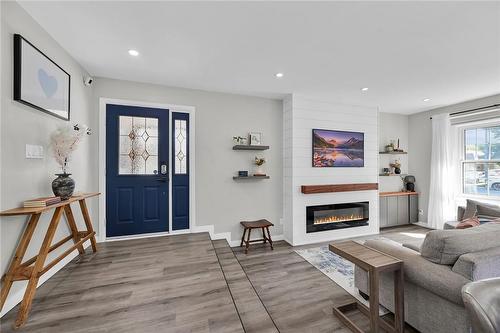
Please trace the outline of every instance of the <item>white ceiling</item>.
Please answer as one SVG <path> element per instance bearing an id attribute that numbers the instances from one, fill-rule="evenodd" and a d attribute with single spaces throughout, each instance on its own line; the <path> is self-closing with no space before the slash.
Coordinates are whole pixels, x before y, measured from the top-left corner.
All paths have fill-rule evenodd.
<path id="1" fill-rule="evenodd" d="M 500 93 L 500 2 L 169 2 L 37 1 L 20 3 L 53 37 L 93 75 L 174 86 L 279 98 L 291 92 L 318 98 L 359 105 L 379 106 L 381 111 L 409 114 L 462 101 Z M 126 51 L 132 48 L 137 49 L 141 55 L 134 59 Z M 274 77 L 278 71 L 286 75 L 281 80 Z M 359 90 L 363 87 L 370 87 L 365 94 Z M 423 98 L 432 98 L 430 102 L 422 102 Z"/>

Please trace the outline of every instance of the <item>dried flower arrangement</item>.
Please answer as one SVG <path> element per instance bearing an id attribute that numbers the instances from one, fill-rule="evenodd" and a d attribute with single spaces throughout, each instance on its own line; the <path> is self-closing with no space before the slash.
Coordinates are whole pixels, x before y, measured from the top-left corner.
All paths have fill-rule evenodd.
<path id="1" fill-rule="evenodd" d="M 91 130 L 88 126 L 81 124 L 75 124 L 73 127 L 69 126 L 62 126 L 58 128 L 54 131 L 50 137 L 50 145 L 52 149 L 53 155 L 56 161 L 61 167 L 64 174 L 66 174 L 69 160 L 70 160 L 71 154 L 75 151 L 84 135 L 91 135 Z"/>
<path id="2" fill-rule="evenodd" d="M 255 163 L 257 166 L 261 166 L 266 162 L 264 158 L 260 158 L 256 156 L 255 159 Z"/>

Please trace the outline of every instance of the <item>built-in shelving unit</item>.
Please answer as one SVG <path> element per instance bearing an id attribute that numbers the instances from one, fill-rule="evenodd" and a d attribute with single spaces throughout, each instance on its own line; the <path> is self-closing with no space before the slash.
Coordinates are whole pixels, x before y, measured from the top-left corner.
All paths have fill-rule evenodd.
<path id="1" fill-rule="evenodd" d="M 237 176 L 233 176 L 233 180 L 247 180 L 268 179 L 271 177 L 269 176 L 249 176 L 243 177 Z"/>
<path id="2" fill-rule="evenodd" d="M 233 150 L 256 150 L 254 151 L 268 150 L 269 148 L 269 146 L 263 145 L 234 145 L 233 148 Z"/>

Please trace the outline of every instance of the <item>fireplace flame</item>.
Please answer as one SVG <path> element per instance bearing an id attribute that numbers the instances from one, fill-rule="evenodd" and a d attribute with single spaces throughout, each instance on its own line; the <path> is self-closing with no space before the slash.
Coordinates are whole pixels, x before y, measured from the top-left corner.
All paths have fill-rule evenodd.
<path id="1" fill-rule="evenodd" d="M 314 224 L 319 224 L 334 223 L 350 221 L 360 220 L 364 218 L 364 216 L 357 214 L 350 214 L 352 215 L 332 216 L 325 217 L 319 218 L 315 218 L 314 220 Z"/>

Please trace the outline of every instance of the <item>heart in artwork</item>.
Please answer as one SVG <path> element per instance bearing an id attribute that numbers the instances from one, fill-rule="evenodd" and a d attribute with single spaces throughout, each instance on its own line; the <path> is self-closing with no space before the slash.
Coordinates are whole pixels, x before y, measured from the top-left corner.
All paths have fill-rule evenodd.
<path id="1" fill-rule="evenodd" d="M 58 83 L 56 78 L 54 77 L 49 75 L 45 70 L 39 68 L 38 73 L 38 79 L 41 87 L 45 94 L 47 98 L 51 98 L 56 92 L 58 87 Z"/>

